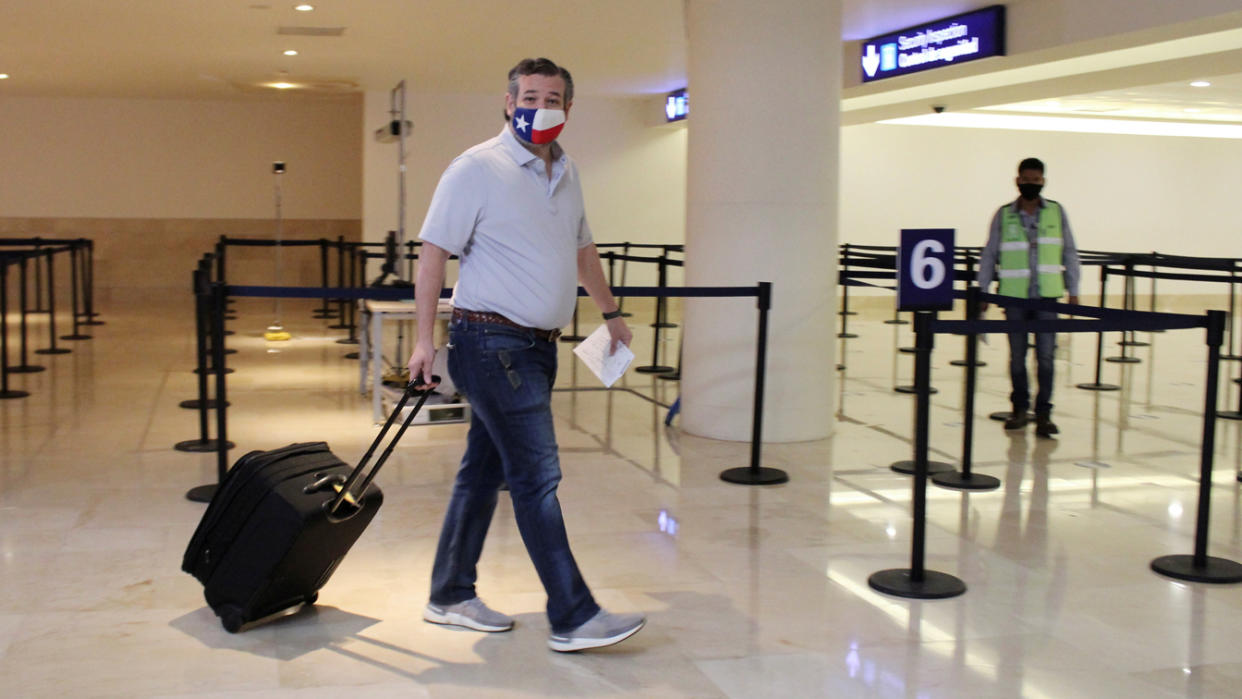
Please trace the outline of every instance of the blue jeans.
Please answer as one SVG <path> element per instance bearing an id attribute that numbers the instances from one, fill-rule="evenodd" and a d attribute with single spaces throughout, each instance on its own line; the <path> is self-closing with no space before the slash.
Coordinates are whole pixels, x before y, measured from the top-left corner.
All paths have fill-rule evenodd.
<path id="1" fill-rule="evenodd" d="M 1026 359 L 1029 342 L 1029 332 L 1009 332 L 1010 362 L 1009 366 L 1012 386 L 1011 401 L 1014 413 L 1025 413 L 1030 405 L 1030 398 Z M 1036 339 L 1035 346 L 1038 388 L 1035 404 L 1035 413 L 1040 416 L 1049 416 L 1052 409 L 1051 397 L 1053 389 L 1054 371 L 1055 333 L 1035 333 Z M 1009 307 L 1004 310 L 1008 321 L 1024 320 L 1056 320 L 1057 312 Z"/>
<path id="2" fill-rule="evenodd" d="M 578 569 L 569 546 L 557 494 L 561 474 L 550 403 L 557 367 L 556 343 L 534 338 L 532 333 L 504 325 L 456 319 L 450 324 L 448 368 L 456 387 L 467 396 L 473 413 L 467 441 L 442 529 L 432 573 L 430 602 L 439 605 L 453 604 L 476 597 L 477 564 L 498 499 L 498 489 L 502 482 L 508 485 L 520 534 L 548 596 L 547 613 L 553 633 L 572 631 L 600 611 Z"/>

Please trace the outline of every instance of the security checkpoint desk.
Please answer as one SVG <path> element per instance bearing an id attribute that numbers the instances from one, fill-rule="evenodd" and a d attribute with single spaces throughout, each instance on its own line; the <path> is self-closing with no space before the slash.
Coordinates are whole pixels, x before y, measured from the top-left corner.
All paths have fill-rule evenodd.
<path id="1" fill-rule="evenodd" d="M 370 390 L 372 398 L 373 418 L 377 423 L 385 419 L 382 403 L 385 390 L 383 384 L 384 367 L 382 355 L 384 322 L 413 320 L 417 318 L 417 310 L 413 303 L 397 301 L 381 301 L 362 299 L 360 304 L 363 315 L 363 332 L 360 338 L 359 358 L 360 370 L 360 392 L 365 395 L 368 390 L 368 374 L 370 374 Z M 439 301 L 436 314 L 437 320 L 448 321 L 451 316 L 452 306 L 446 301 Z M 398 357 L 397 362 L 404 362 L 405 357 Z M 399 396 L 400 391 L 394 391 L 392 395 Z M 425 410 L 431 409 L 430 402 Z"/>

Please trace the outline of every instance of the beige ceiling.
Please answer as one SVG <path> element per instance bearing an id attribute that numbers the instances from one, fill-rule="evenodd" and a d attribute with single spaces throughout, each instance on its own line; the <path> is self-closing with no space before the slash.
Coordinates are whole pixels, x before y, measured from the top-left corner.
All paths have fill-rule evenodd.
<path id="1" fill-rule="evenodd" d="M 313 13 L 296 12 L 290 0 L 0 0 L 0 71 L 13 77 L 0 82 L 0 95 L 244 99 L 277 95 L 259 84 L 281 80 L 315 87 L 299 96 L 328 97 L 389 88 L 404 78 L 414 91 L 480 93 L 498 89 L 505 69 L 520 56 L 548 55 L 574 69 L 579 94 L 614 95 L 654 94 L 686 85 L 686 46 L 683 0 L 541 0 L 537 3 L 494 0 L 320 0 Z M 906 97 L 894 92 L 846 98 L 847 124 L 889 117 L 948 95 L 963 109 L 994 108 L 1023 112 L 1069 111 L 1146 118 L 1194 118 L 1242 122 L 1242 32 L 1237 41 L 1175 61 L 1132 61 L 1128 66 L 1086 61 L 1046 75 L 1027 75 L 1021 91 L 969 75 L 958 84 L 917 88 Z M 860 38 L 990 4 L 995 0 L 844 0 L 843 38 Z M 279 28 L 344 29 L 339 36 L 281 35 Z M 1213 87 L 1203 91 L 1186 85 L 1191 75 L 1212 75 Z M 299 51 L 295 57 L 281 55 L 287 48 Z"/>

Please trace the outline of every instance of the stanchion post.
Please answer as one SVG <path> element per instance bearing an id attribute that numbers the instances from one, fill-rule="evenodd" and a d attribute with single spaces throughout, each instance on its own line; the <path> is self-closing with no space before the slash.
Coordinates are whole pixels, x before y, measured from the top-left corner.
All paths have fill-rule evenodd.
<path id="1" fill-rule="evenodd" d="M 71 303 L 72 333 L 62 336 L 60 339 L 74 341 L 91 339 L 91 336 L 80 332 L 79 295 L 78 246 L 72 241 L 69 245 L 71 274 Z"/>
<path id="2" fill-rule="evenodd" d="M 34 373 L 44 371 L 46 367 L 37 365 L 31 365 L 28 361 L 28 277 L 27 271 L 30 254 L 24 253 L 20 256 L 19 267 L 20 288 L 19 293 L 20 315 L 20 365 L 8 367 L 7 373 Z M 39 261 L 35 256 L 36 269 Z"/>
<path id="3" fill-rule="evenodd" d="M 9 262 L 7 258 L 0 257 L 0 399 L 15 399 L 29 396 L 29 392 L 21 390 L 10 389 L 8 381 L 9 368 L 8 363 L 8 333 L 7 314 L 8 310 L 7 285 L 7 279 Z"/>
<path id="4" fill-rule="evenodd" d="M 667 321 L 667 299 L 662 293 L 656 300 L 655 322 L 652 327 L 665 328 L 670 328 L 677 327 L 677 324 Z M 666 289 L 667 281 L 667 273 L 668 251 L 666 246 L 657 261 L 658 269 L 658 287 L 662 290 Z"/>
<path id="5" fill-rule="evenodd" d="M 779 469 L 760 466 L 762 438 L 762 428 L 766 367 L 768 315 L 771 305 L 771 282 L 759 282 L 757 290 L 757 302 L 759 313 L 757 337 L 755 381 L 753 404 L 750 466 L 731 468 L 720 473 L 720 478 L 727 482 L 746 485 L 771 485 L 784 483 L 789 480 L 787 473 Z"/>
<path id="6" fill-rule="evenodd" d="M 621 268 L 621 286 L 624 287 L 627 283 L 627 273 L 629 260 L 630 246 L 630 241 L 623 242 L 623 256 Z M 631 317 L 632 313 L 625 312 L 624 307 L 626 299 L 622 297 L 619 302 L 619 306 L 618 310 L 622 310 L 622 317 Z"/>
<path id="7" fill-rule="evenodd" d="M 337 288 L 345 287 L 344 255 L 344 235 L 338 235 L 338 240 L 328 243 L 336 250 L 337 270 Z M 338 297 L 335 301 L 335 309 L 331 310 L 338 322 L 327 327 L 331 329 L 349 329 L 350 325 L 347 321 L 345 308 L 346 300 Z M 325 295 L 325 308 L 327 300 Z"/>
<path id="8" fill-rule="evenodd" d="M 839 285 L 844 287 L 841 293 L 842 303 L 842 307 L 838 314 L 844 316 L 857 315 L 857 313 L 849 310 L 848 297 L 848 285 L 850 264 L 852 260 L 851 244 L 846 243 L 841 246 L 842 251 L 841 262 L 838 279 Z M 841 333 L 847 332 L 843 321 Z"/>
<path id="9" fill-rule="evenodd" d="M 345 326 L 348 330 L 348 337 L 336 340 L 336 344 L 358 344 L 356 318 L 356 309 L 358 301 L 354 299 L 342 299 L 341 312 L 342 318 L 346 318 Z M 348 287 L 352 289 L 361 289 L 364 285 L 362 275 L 359 274 L 359 251 L 363 249 L 358 244 L 344 243 L 349 251 L 348 276 Z"/>
<path id="10" fill-rule="evenodd" d="M 935 474 L 931 478 L 932 482 L 941 487 L 962 490 L 992 490 L 1000 487 L 1000 480 L 992 476 L 972 473 L 974 408 L 977 380 L 977 367 L 981 365 L 977 360 L 977 335 L 969 332 L 966 336 L 966 359 L 964 364 L 966 371 L 964 417 L 961 472 L 952 471 Z M 979 318 L 979 287 L 972 285 L 967 289 L 966 312 L 968 321 Z"/>
<path id="11" fill-rule="evenodd" d="M 321 283 L 321 288 L 326 291 L 330 287 L 328 252 L 329 240 L 322 238 L 319 240 Z M 329 306 L 329 300 L 325 292 L 325 294 L 322 299 L 321 307 L 312 312 L 313 317 L 319 319 L 327 319 L 334 318 L 335 315 Z"/>
<path id="12" fill-rule="evenodd" d="M 1215 436 L 1216 407 L 1218 388 L 1220 351 L 1225 330 L 1225 312 L 1208 310 L 1207 333 L 1208 355 L 1201 451 L 1199 494 L 1194 553 L 1190 555 L 1170 555 L 1157 558 L 1151 562 L 1151 569 L 1165 576 L 1188 581 L 1220 584 L 1242 582 L 1242 563 L 1207 555 L 1210 507 L 1210 498 Z"/>
<path id="13" fill-rule="evenodd" d="M 84 278 L 83 289 L 85 300 L 85 319 L 83 325 L 103 325 L 106 323 L 96 318 L 101 314 L 96 312 L 93 301 L 95 288 L 94 283 L 94 244 L 92 239 L 83 238 L 82 242 L 84 246 L 83 274 Z"/>
<path id="14" fill-rule="evenodd" d="M 1095 381 L 1091 383 L 1083 383 L 1077 384 L 1077 388 L 1085 390 L 1104 391 L 1113 391 L 1121 389 L 1118 385 L 1101 383 L 1102 375 L 1102 363 L 1103 359 L 1102 348 L 1104 335 L 1103 331 L 1098 331 L 1095 364 Z M 1108 267 L 1106 263 L 1100 267 L 1101 273 L 1099 300 L 1099 308 L 1103 310 L 1106 306 L 1106 296 L 1108 272 Z"/>
<path id="15" fill-rule="evenodd" d="M 48 318 L 49 347 L 35 350 L 35 354 L 44 354 L 49 355 L 70 353 L 70 349 L 57 347 L 56 342 L 57 337 L 55 327 L 56 308 L 55 299 L 54 248 L 50 248 L 44 252 L 47 258 L 47 295 L 49 320 Z"/>
<path id="16" fill-rule="evenodd" d="M 938 599 L 958 596 L 966 591 L 966 584 L 955 576 L 925 569 L 926 499 L 926 488 L 928 477 L 929 416 L 930 410 L 930 359 L 934 342 L 930 324 L 935 315 L 931 312 L 916 310 L 914 322 L 916 335 L 916 384 L 919 388 L 916 407 L 915 452 L 915 469 L 913 483 L 913 524 L 910 568 L 882 570 L 872 574 L 868 579 L 868 584 L 879 592 L 907 598 L 922 599 Z"/>
<path id="17" fill-rule="evenodd" d="M 660 264 L 659 268 L 658 283 L 660 294 L 657 298 L 656 315 L 656 322 L 651 324 L 653 331 L 653 344 L 651 365 L 636 367 L 634 371 L 642 373 L 666 373 L 674 371 L 674 367 L 659 364 L 659 350 L 661 342 L 661 329 L 665 325 L 659 322 L 660 310 L 666 283 L 665 270 L 664 264 Z"/>

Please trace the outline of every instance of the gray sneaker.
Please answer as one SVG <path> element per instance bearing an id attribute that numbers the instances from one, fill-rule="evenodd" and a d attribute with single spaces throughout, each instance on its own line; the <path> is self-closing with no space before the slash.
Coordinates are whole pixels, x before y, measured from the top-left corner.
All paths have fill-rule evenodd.
<path id="1" fill-rule="evenodd" d="M 595 616 L 574 630 L 565 633 L 549 635 L 548 645 L 552 650 L 560 652 L 570 652 L 608 646 L 621 642 L 638 632 L 645 624 L 646 618 L 639 614 L 612 614 L 601 609 Z"/>
<path id="2" fill-rule="evenodd" d="M 468 629 L 487 632 L 503 632 L 513 628 L 514 623 L 512 618 L 488 608 L 479 597 L 451 605 L 444 606 L 428 603 L 423 612 L 424 620 L 431 623 L 463 627 Z"/>

